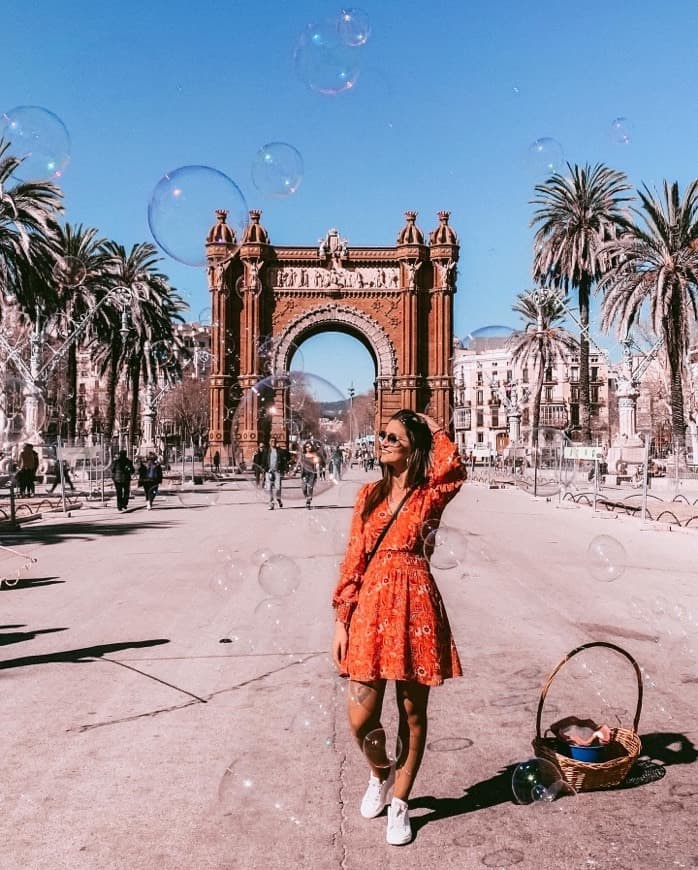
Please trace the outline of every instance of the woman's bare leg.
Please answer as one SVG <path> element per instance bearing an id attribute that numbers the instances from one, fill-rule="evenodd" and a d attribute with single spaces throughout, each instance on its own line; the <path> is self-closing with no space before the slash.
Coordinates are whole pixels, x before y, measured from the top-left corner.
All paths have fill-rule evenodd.
<path id="1" fill-rule="evenodd" d="M 429 694 L 429 687 L 417 683 L 400 681 L 395 684 L 399 716 L 399 727 L 398 731 L 402 744 L 402 752 L 397 762 L 396 780 L 393 795 L 401 800 L 407 801 L 421 763 L 426 743 L 427 733 L 427 710 Z"/>
<path id="2" fill-rule="evenodd" d="M 385 679 L 368 682 L 349 681 L 348 711 L 350 726 L 360 748 L 363 753 L 363 742 L 366 735 L 373 730 L 381 727 L 380 719 L 386 683 Z M 386 779 L 390 768 L 380 768 L 376 766 L 369 760 L 369 765 L 374 775 L 382 781 Z"/>

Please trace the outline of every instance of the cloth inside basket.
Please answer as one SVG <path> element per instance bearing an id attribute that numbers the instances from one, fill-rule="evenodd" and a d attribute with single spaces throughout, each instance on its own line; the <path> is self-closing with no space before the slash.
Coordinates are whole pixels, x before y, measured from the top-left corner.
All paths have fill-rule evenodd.
<path id="1" fill-rule="evenodd" d="M 610 727 L 606 724 L 597 724 L 594 720 L 581 718 L 574 716 L 569 716 L 551 725 L 549 730 L 560 740 L 568 744 L 578 746 L 591 746 L 606 745 L 611 741 L 612 735 Z"/>

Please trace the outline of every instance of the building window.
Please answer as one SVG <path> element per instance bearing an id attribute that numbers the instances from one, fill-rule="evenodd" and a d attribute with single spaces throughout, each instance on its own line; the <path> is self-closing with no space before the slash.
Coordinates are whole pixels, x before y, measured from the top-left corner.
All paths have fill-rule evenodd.
<path id="1" fill-rule="evenodd" d="M 579 380 L 579 367 L 577 366 L 572 366 L 571 369 L 570 380 L 574 382 L 578 382 Z"/>
<path id="2" fill-rule="evenodd" d="M 546 367 L 545 372 L 545 380 L 548 381 L 552 381 L 553 379 L 553 372 L 552 367 Z"/>
<path id="3" fill-rule="evenodd" d="M 498 428 L 500 424 L 499 423 L 499 412 L 497 408 L 493 408 L 491 412 L 491 428 Z"/>
<path id="4" fill-rule="evenodd" d="M 530 412 L 528 407 L 523 408 L 522 421 L 522 425 L 528 426 L 530 422 Z"/>
<path id="5" fill-rule="evenodd" d="M 481 370 L 478 370 L 477 375 L 477 386 L 482 386 L 483 384 L 483 374 Z"/>
<path id="6" fill-rule="evenodd" d="M 484 414 L 482 410 L 478 410 L 476 416 L 476 425 L 481 428 L 484 424 Z"/>
<path id="7" fill-rule="evenodd" d="M 528 367 L 524 367 L 522 371 L 522 380 L 525 385 L 529 382 L 529 374 Z"/>
<path id="8" fill-rule="evenodd" d="M 572 402 L 579 402 L 579 386 L 572 386 L 570 389 L 570 397 Z"/>
<path id="9" fill-rule="evenodd" d="M 599 403 L 599 386 L 590 386 L 590 399 L 591 403 Z"/>
<path id="10" fill-rule="evenodd" d="M 484 442 L 484 433 L 482 432 L 478 432 L 477 435 L 477 443 L 479 444 L 483 444 Z"/>
<path id="11" fill-rule="evenodd" d="M 469 429 L 471 424 L 471 413 L 469 408 L 460 408 L 455 410 L 454 425 L 456 429 Z"/>
<path id="12" fill-rule="evenodd" d="M 590 380 L 595 383 L 598 379 L 598 367 L 594 366 L 595 367 L 591 367 L 590 374 Z"/>
<path id="13" fill-rule="evenodd" d="M 544 389 L 544 402 L 552 402 L 553 398 L 553 388 L 550 386 L 546 386 Z"/>
<path id="14" fill-rule="evenodd" d="M 506 373 L 506 382 L 511 384 L 512 380 L 513 374 L 512 370 L 507 370 Z"/>
<path id="15" fill-rule="evenodd" d="M 477 390 L 476 397 L 476 404 L 478 405 L 482 405 L 484 400 L 484 391 L 482 390 Z"/>

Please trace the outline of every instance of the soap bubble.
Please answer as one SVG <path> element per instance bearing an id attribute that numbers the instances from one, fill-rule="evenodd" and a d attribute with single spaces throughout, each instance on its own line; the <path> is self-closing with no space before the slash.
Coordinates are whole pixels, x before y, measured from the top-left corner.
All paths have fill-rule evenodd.
<path id="1" fill-rule="evenodd" d="M 317 375 L 293 370 L 265 377 L 247 391 L 238 403 L 231 421 L 232 449 L 236 455 L 243 455 L 249 463 L 260 442 L 268 444 L 272 437 L 277 438 L 280 447 L 290 453 L 288 465 L 283 475 L 281 497 L 284 502 L 304 499 L 300 470 L 301 466 L 299 452 L 308 440 L 316 445 L 321 460 L 327 467 L 329 460 L 329 448 L 325 441 L 326 433 L 320 421 L 331 420 L 336 429 L 333 433 L 333 439 L 343 440 L 347 437 L 350 402 L 337 387 Z M 314 496 L 317 497 L 334 485 L 329 475 L 315 481 Z M 272 368 L 286 364 L 280 356 L 284 349 L 275 347 L 270 362 Z"/>
<path id="2" fill-rule="evenodd" d="M 576 795 L 575 790 L 565 782 L 561 772 L 552 762 L 542 758 L 535 757 L 517 765 L 512 776 L 512 789 L 515 800 L 519 804 L 530 804 L 540 802 L 552 802 L 562 797 Z"/>
<path id="3" fill-rule="evenodd" d="M 593 578 L 601 582 L 611 582 L 617 580 L 623 575 L 627 562 L 627 554 L 622 544 L 610 535 L 600 535 L 593 538 L 587 549 L 588 567 Z"/>
<path id="4" fill-rule="evenodd" d="M 479 328 L 468 334 L 461 342 L 465 349 L 476 350 L 486 350 L 490 348 L 505 346 L 509 338 L 514 334 L 515 330 L 511 327 L 499 324 L 501 325 L 490 325 Z"/>
<path id="5" fill-rule="evenodd" d="M 349 46 L 356 47 L 366 44 L 370 35 L 371 29 L 369 17 L 367 13 L 360 9 L 356 8 L 343 9 L 340 14 L 338 30 L 342 42 Z"/>
<path id="6" fill-rule="evenodd" d="M 210 587 L 216 595 L 226 598 L 237 595 L 244 582 L 246 572 L 243 565 L 231 559 L 215 566 L 210 581 Z"/>
<path id="7" fill-rule="evenodd" d="M 208 232 L 215 220 L 215 210 L 223 209 L 228 211 L 227 223 L 234 231 L 239 242 L 248 220 L 247 204 L 242 193 L 233 180 L 215 168 L 198 165 L 191 165 L 174 169 L 163 176 L 154 189 L 148 207 L 148 223 L 154 239 L 165 252 L 178 261 L 191 266 L 204 266 L 206 262 L 205 241 Z"/>
<path id="8" fill-rule="evenodd" d="M 39 106 L 19 106 L 5 112 L 0 118 L 0 137 L 10 142 L 9 152 L 15 157 L 24 159 L 14 174 L 22 181 L 39 180 L 53 180 L 61 177 L 70 160 L 70 136 L 62 120 L 52 112 Z"/>
<path id="9" fill-rule="evenodd" d="M 52 270 L 52 275 L 54 280 L 59 287 L 72 288 L 77 287 L 83 283 L 87 274 L 86 266 L 80 258 L 69 256 L 65 256 L 57 260 Z"/>
<path id="10" fill-rule="evenodd" d="M 365 737 L 363 743 L 363 751 L 370 763 L 377 768 L 386 769 L 392 766 L 402 754 L 402 743 L 399 736 L 391 737 L 384 728 L 378 728 L 369 732 Z"/>
<path id="11" fill-rule="evenodd" d="M 200 486 L 189 482 L 184 484 L 176 490 L 178 499 L 183 506 L 188 507 L 208 507 L 217 504 L 219 496 L 218 492 L 210 492 L 204 489 Z"/>
<path id="12" fill-rule="evenodd" d="M 212 309 L 209 307 L 205 307 L 200 310 L 197 316 L 197 322 L 204 325 L 210 325 L 212 318 Z"/>
<path id="13" fill-rule="evenodd" d="M 250 560 L 253 565 L 257 567 L 261 567 L 266 562 L 274 555 L 273 551 L 267 548 L 260 548 L 252 553 Z"/>
<path id="14" fill-rule="evenodd" d="M 433 568 L 440 570 L 449 570 L 460 566 L 465 562 L 467 549 L 467 541 L 465 537 L 459 530 L 442 524 L 438 528 L 428 531 L 424 539 L 424 553 Z"/>
<path id="15" fill-rule="evenodd" d="M 288 604 L 279 598 L 272 597 L 263 599 L 254 609 L 254 621 L 260 638 L 271 642 L 273 646 L 278 647 L 281 643 L 281 633 L 283 632 L 288 614 Z"/>
<path id="16" fill-rule="evenodd" d="M 633 126 L 627 117 L 617 117 L 611 122 L 609 132 L 610 137 L 613 144 L 625 146 L 632 144 L 633 134 Z"/>
<path id="17" fill-rule="evenodd" d="M 155 341 L 151 346 L 151 354 L 152 358 L 157 365 L 164 368 L 168 367 L 173 361 L 175 356 L 174 351 L 174 346 L 167 341 L 163 340 Z"/>
<path id="18" fill-rule="evenodd" d="M 532 172 L 537 176 L 548 176 L 560 172 L 564 165 L 564 154 L 562 146 L 555 139 L 548 137 L 542 137 L 534 141 L 529 147 L 527 153 L 527 164 Z"/>
<path id="19" fill-rule="evenodd" d="M 301 575 L 299 566 L 292 558 L 282 555 L 271 555 L 262 564 L 259 569 L 258 580 L 262 589 L 270 595 L 276 597 L 287 596 L 295 592 L 300 583 Z"/>
<path id="20" fill-rule="evenodd" d="M 309 24 L 298 39 L 294 52 L 294 66 L 297 77 L 312 92 L 327 96 L 334 96 L 351 90 L 355 85 L 359 76 L 358 60 L 355 49 L 342 42 L 337 19 L 317 24 Z"/>
<path id="21" fill-rule="evenodd" d="M 283 198 L 294 194 L 300 186 L 303 176 L 303 159 L 299 151 L 291 145 L 283 142 L 269 142 L 259 149 L 252 164 L 252 179 L 255 186 L 262 194 L 279 198 Z"/>

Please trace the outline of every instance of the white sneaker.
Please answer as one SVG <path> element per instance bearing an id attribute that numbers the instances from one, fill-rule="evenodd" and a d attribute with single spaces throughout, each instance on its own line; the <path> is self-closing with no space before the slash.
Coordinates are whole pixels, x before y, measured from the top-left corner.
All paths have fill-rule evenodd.
<path id="1" fill-rule="evenodd" d="M 403 845 L 409 843 L 412 839 L 412 831 L 409 816 L 408 804 L 400 799 L 393 797 L 391 804 L 388 807 L 388 818 L 386 838 L 388 844 L 393 845 Z"/>
<path id="2" fill-rule="evenodd" d="M 152 505 L 148 502 L 146 506 L 147 511 L 152 509 Z"/>
<path id="3" fill-rule="evenodd" d="M 360 810 L 361 816 L 368 819 L 374 818 L 380 815 L 385 807 L 389 802 L 389 793 L 394 785 L 395 775 L 394 767 L 391 767 L 388 777 L 384 781 L 380 781 L 377 777 L 371 774 L 369 779 L 369 783 L 361 803 Z"/>

